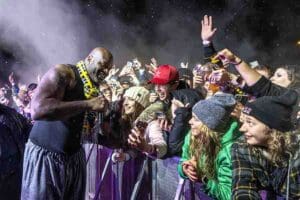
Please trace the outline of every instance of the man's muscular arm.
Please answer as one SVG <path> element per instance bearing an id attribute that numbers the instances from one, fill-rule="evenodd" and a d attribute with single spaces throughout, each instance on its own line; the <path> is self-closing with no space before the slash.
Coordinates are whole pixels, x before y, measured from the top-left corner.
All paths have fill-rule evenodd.
<path id="1" fill-rule="evenodd" d="M 105 101 L 100 98 L 96 98 L 89 100 L 67 101 L 62 101 L 66 90 L 73 87 L 75 84 L 75 79 L 73 71 L 69 67 L 65 65 L 58 65 L 48 71 L 43 77 L 40 83 L 37 91 L 32 100 L 32 107 L 31 112 L 33 120 L 58 120 L 65 119 L 85 111 L 86 110 L 92 110 L 90 109 L 101 111 L 100 104 L 104 104 Z"/>

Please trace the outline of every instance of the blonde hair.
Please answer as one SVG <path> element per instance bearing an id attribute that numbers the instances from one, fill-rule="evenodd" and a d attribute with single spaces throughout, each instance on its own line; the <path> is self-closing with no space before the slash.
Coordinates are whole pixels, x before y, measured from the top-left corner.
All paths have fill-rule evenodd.
<path id="1" fill-rule="evenodd" d="M 201 178 L 205 176 L 209 179 L 215 179 L 215 160 L 218 153 L 220 149 L 220 142 L 219 135 L 217 132 L 213 131 L 206 126 L 207 125 L 202 124 L 199 128 L 199 130 L 200 134 L 196 136 L 191 135 L 190 148 L 190 153 L 191 157 L 195 157 L 197 161 L 197 173 L 198 177 L 202 177 Z"/>
<path id="2" fill-rule="evenodd" d="M 274 129 L 271 129 L 269 135 L 270 133 L 270 137 L 267 142 L 267 148 L 263 148 L 254 146 L 252 147 L 255 152 L 260 151 L 262 150 L 268 153 L 263 155 L 276 166 L 282 166 L 286 164 L 286 160 L 294 155 L 297 150 L 298 150 L 299 146 L 298 141 L 299 133 L 286 132 L 282 132 Z"/>

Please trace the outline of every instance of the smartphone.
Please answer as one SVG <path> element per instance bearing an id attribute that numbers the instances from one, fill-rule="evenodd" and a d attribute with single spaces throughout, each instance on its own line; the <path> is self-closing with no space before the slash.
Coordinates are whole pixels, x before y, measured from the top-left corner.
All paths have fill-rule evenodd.
<path id="1" fill-rule="evenodd" d="M 164 112 L 159 111 L 154 114 L 156 114 L 156 118 L 159 119 L 166 119 L 166 116 Z"/>
<path id="2" fill-rule="evenodd" d="M 143 121 L 137 121 L 135 124 L 135 125 L 139 130 L 143 132 L 147 127 L 148 125 L 148 123 Z"/>
<path id="3" fill-rule="evenodd" d="M 249 98 L 249 96 L 244 94 L 236 94 L 235 97 L 236 101 L 240 102 L 243 106 L 244 105 L 248 102 Z"/>

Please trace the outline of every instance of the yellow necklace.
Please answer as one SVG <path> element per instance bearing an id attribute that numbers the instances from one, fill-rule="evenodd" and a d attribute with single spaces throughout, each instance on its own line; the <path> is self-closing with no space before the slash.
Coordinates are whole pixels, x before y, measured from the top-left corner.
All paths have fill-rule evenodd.
<path id="1" fill-rule="evenodd" d="M 78 71 L 81 79 L 84 85 L 84 94 L 87 100 L 93 97 L 97 97 L 99 95 L 99 91 L 94 85 L 90 79 L 84 63 L 83 61 L 79 61 L 76 65 Z"/>
<path id="2" fill-rule="evenodd" d="M 78 69 L 79 74 L 84 86 L 84 95 L 86 99 L 90 99 L 99 95 L 99 91 L 94 85 L 90 79 L 84 63 L 83 61 L 79 61 L 76 65 L 77 71 Z M 86 136 L 91 134 L 91 131 L 94 126 L 95 119 L 97 115 L 97 113 L 93 111 L 86 111 L 84 116 L 83 127 L 82 134 L 83 132 L 83 137 L 87 137 Z"/>

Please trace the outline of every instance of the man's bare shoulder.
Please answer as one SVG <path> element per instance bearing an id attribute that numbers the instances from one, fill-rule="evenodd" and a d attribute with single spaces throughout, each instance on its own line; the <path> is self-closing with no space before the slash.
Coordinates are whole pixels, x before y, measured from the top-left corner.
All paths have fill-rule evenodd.
<path id="1" fill-rule="evenodd" d="M 62 64 L 58 64 L 54 66 L 46 73 L 46 77 L 47 75 L 49 79 L 56 80 L 58 79 L 66 83 L 70 86 L 74 84 L 75 78 L 75 74 L 73 70 L 70 66 L 71 65 Z"/>
<path id="2" fill-rule="evenodd" d="M 59 64 L 55 65 L 52 69 L 52 70 L 61 75 L 68 76 L 73 76 L 74 74 L 74 73 L 71 67 L 69 66 L 71 65 L 62 64 Z"/>

